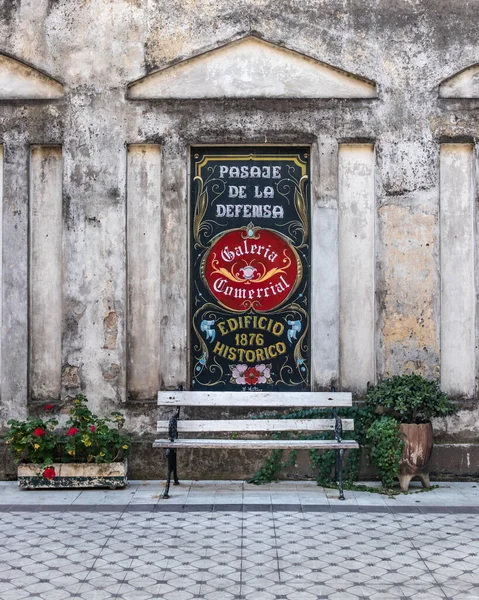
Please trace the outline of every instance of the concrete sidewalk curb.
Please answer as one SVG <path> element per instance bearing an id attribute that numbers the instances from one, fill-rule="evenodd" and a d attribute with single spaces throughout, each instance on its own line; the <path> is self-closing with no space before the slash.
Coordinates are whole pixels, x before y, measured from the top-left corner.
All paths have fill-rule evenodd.
<path id="1" fill-rule="evenodd" d="M 21 505 L 5 504 L 0 506 L 0 512 L 21 512 L 26 513 L 47 512 L 73 513 L 77 512 L 108 513 L 165 512 L 165 513 L 180 512 L 192 513 L 199 512 L 292 512 L 299 513 L 303 512 L 358 513 L 407 514 L 479 514 L 479 506 L 431 506 L 425 505 L 420 507 L 412 506 L 389 506 L 325 505 L 269 504 L 171 504 L 143 504 L 133 505 L 129 504 L 97 505 L 90 504 L 66 505 L 47 505 Z"/>

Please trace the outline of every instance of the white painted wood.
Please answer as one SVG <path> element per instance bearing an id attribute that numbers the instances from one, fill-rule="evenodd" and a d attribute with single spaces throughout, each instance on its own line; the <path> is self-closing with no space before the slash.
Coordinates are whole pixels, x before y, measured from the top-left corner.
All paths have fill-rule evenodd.
<path id="1" fill-rule="evenodd" d="M 33 398 L 46 400 L 59 398 L 61 389 L 61 349 L 63 308 L 62 303 L 62 151 L 60 147 L 34 146 L 31 151 L 30 172 L 30 312 L 31 334 L 31 389 Z"/>
<path id="2" fill-rule="evenodd" d="M 350 449 L 359 447 L 358 443 L 353 440 L 345 440 L 341 442 L 337 442 L 334 440 L 236 440 L 214 439 L 187 439 L 173 442 L 166 440 L 155 440 L 152 447 L 159 448 L 172 448 L 179 449 L 183 448 L 226 449 L 258 449 L 262 450 L 281 449 Z"/>
<path id="3" fill-rule="evenodd" d="M 128 146 L 127 171 L 127 267 L 128 291 L 128 393 L 136 400 L 148 400 L 154 398 L 160 384 L 160 341 L 161 337 L 160 324 L 160 270 L 161 248 L 160 203 L 160 182 L 161 160 L 160 146 L 153 144 L 143 144 Z"/>
<path id="4" fill-rule="evenodd" d="M 152 74 L 132 83 L 129 88 L 129 95 L 131 99 L 257 97 L 290 98 L 376 98 L 376 85 L 372 83 L 319 62 L 296 52 L 259 39 L 253 36 L 249 36 Z"/>
<path id="5" fill-rule="evenodd" d="M 334 431 L 335 423 L 334 419 L 252 419 L 244 420 L 240 419 L 234 420 L 182 420 L 180 419 L 177 424 L 179 433 L 204 432 L 223 432 L 294 431 Z M 351 431 L 354 430 L 354 421 L 351 419 L 342 419 L 342 424 L 343 430 Z M 157 421 L 157 433 L 168 432 L 168 421 Z"/>
<path id="6" fill-rule="evenodd" d="M 340 296 L 340 386 L 357 391 L 365 391 L 368 382 L 375 382 L 375 313 L 374 309 L 375 295 L 375 277 L 374 237 L 375 225 L 374 177 L 374 147 L 370 144 L 344 144 L 339 147 L 339 272 Z"/>
<path id="7" fill-rule="evenodd" d="M 275 407 L 291 408 L 296 407 L 314 408 L 329 407 L 345 407 L 352 406 L 352 394 L 348 392 L 301 392 L 297 393 L 285 392 L 226 392 L 160 391 L 158 395 L 158 404 L 162 406 L 220 406 Z"/>
<path id="8" fill-rule="evenodd" d="M 440 254 L 441 276 L 441 388 L 448 393 L 470 397 L 474 396 L 475 382 L 475 287 L 474 264 L 474 223 L 473 146 L 469 144 L 442 144 L 440 152 Z"/>

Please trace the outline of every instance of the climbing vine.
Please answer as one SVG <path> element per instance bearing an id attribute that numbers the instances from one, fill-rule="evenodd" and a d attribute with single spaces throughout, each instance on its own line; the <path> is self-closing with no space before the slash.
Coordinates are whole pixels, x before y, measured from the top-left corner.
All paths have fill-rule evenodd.
<path id="1" fill-rule="evenodd" d="M 403 443 L 399 431 L 399 424 L 394 418 L 376 413 L 374 406 L 364 404 L 338 410 L 338 417 L 354 419 L 355 431 L 343 431 L 343 439 L 355 439 L 360 444 L 360 449 L 348 450 L 345 454 L 343 466 L 343 485 L 345 489 L 380 493 L 388 495 L 395 495 L 402 492 L 393 488 L 397 476 Z M 284 469 L 294 465 L 296 461 L 297 451 L 274 450 L 249 482 L 257 485 L 279 480 Z M 337 488 L 334 472 L 336 456 L 334 450 L 313 450 L 309 451 L 310 463 L 317 483 L 324 487 Z M 297 419 L 332 418 L 332 411 L 323 409 L 300 409 L 284 414 L 273 412 L 264 412 L 251 417 L 257 419 L 277 418 L 284 419 Z M 361 448 L 365 448 L 368 460 L 376 468 L 382 487 L 374 487 L 357 484 L 360 468 Z M 331 439 L 331 432 L 320 432 L 312 434 L 296 434 L 295 439 Z M 278 432 L 273 435 L 273 439 L 292 439 L 291 433 Z M 428 490 L 419 490 L 411 493 L 417 493 Z M 436 489 L 436 485 L 428 489 Z"/>
<path id="2" fill-rule="evenodd" d="M 268 483 L 279 479 L 282 470 L 295 464 L 297 456 L 297 451 L 274 450 L 262 466 L 248 482 L 258 484 Z M 334 479 L 335 451 L 331 450 L 319 451 L 314 449 L 309 451 L 310 462 L 318 484 L 327 487 L 336 486 Z M 275 412 L 260 413 L 251 417 L 257 419 L 277 418 L 284 419 L 299 419 L 332 418 L 332 414 L 329 410 L 313 409 L 300 409 L 279 415 Z M 359 476 L 360 450 L 350 450 L 346 453 L 343 468 L 344 486 L 349 488 Z M 319 440 L 330 439 L 331 432 L 318 432 L 310 434 L 299 434 L 295 436 L 296 439 L 311 440 L 315 439 Z M 342 418 L 350 418 L 357 419 L 358 407 L 339 409 L 337 414 Z M 358 432 L 343 431 L 343 439 L 354 439 L 358 440 L 363 436 Z M 289 433 L 278 432 L 273 435 L 273 439 L 288 439 L 292 437 Z"/>

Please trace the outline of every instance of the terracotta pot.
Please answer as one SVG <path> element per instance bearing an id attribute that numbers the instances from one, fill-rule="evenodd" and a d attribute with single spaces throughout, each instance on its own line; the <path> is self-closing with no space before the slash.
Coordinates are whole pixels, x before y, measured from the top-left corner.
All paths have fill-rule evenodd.
<path id="1" fill-rule="evenodd" d="M 111 489 L 116 488 L 124 488 L 127 484 L 127 460 L 121 462 L 107 463 L 54 463 L 52 466 L 54 470 L 54 476 L 51 480 L 42 476 L 43 470 L 42 465 L 28 464 L 19 464 L 18 469 L 18 485 L 25 489 L 38 489 L 59 488 L 63 489 L 76 488 L 94 488 L 107 487 Z"/>
<path id="2" fill-rule="evenodd" d="M 403 437 L 404 445 L 401 458 L 399 472 L 399 478 L 400 486 L 402 491 L 407 491 L 412 478 L 416 476 L 421 480 L 423 487 L 430 487 L 428 464 L 431 456 L 433 444 L 433 431 L 431 422 L 423 424 L 400 424 L 400 432 Z"/>

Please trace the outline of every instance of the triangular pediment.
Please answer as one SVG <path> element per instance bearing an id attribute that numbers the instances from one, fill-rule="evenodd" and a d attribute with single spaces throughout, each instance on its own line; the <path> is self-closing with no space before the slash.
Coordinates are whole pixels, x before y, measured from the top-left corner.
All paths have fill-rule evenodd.
<path id="1" fill-rule="evenodd" d="M 13 58 L 0 54 L 0 100 L 6 100 L 29 99 L 53 99 L 60 98 L 63 94 L 63 86 L 58 82 L 39 71 Z"/>
<path id="2" fill-rule="evenodd" d="M 475 64 L 463 70 L 443 81 L 439 87 L 439 96 L 443 98 L 479 98 L 479 65 Z"/>
<path id="3" fill-rule="evenodd" d="M 158 71 L 129 84 L 129 97 L 133 99 L 188 99 L 213 98 L 373 98 L 377 95 L 375 83 L 322 63 L 310 57 L 265 41 L 254 36 L 249 36 Z"/>

